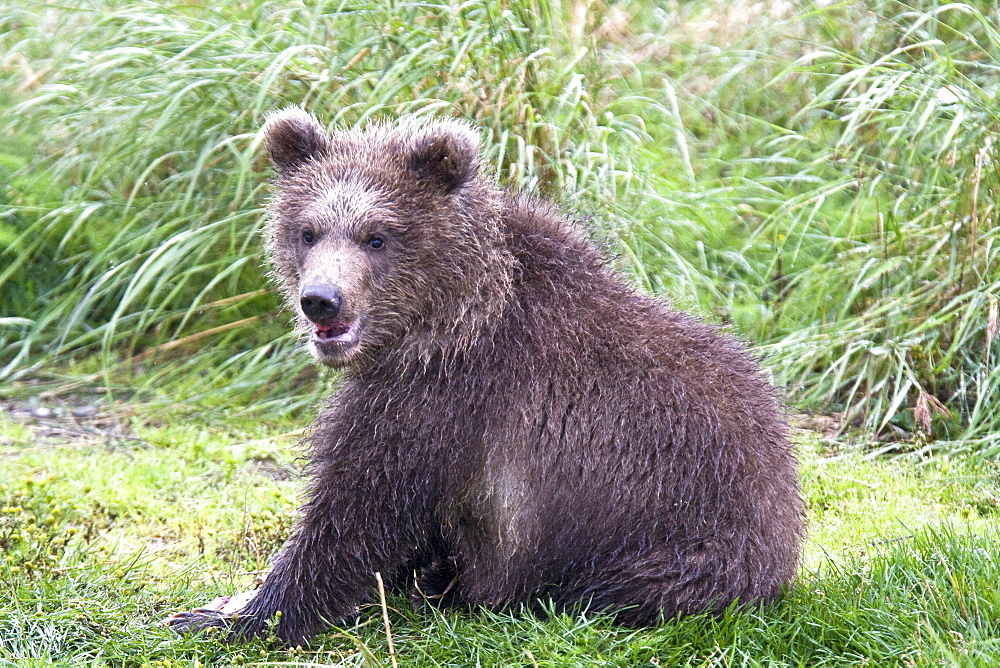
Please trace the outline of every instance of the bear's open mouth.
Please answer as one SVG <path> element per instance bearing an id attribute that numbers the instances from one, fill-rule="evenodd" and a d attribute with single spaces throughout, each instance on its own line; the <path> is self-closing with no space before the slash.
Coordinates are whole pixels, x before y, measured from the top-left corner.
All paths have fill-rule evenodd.
<path id="1" fill-rule="evenodd" d="M 350 323 L 336 323 L 331 326 L 316 325 L 315 330 L 316 337 L 322 340 L 329 339 L 334 339 L 341 336 L 349 331 L 350 327 Z"/>
<path id="2" fill-rule="evenodd" d="M 348 345 L 352 345 L 356 342 L 358 338 L 360 319 L 352 321 L 337 321 L 330 325 L 322 325 L 316 324 L 314 329 L 313 338 L 320 343 L 335 343 Z"/>

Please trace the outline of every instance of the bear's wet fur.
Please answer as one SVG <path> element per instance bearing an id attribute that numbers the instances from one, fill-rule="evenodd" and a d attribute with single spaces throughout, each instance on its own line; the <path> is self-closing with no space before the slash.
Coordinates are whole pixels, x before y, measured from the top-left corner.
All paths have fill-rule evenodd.
<path id="1" fill-rule="evenodd" d="M 633 625 L 777 598 L 796 573 L 804 528 L 796 464 L 780 399 L 742 345 L 724 333 L 635 290 L 613 272 L 579 227 L 546 203 L 501 189 L 481 170 L 478 133 L 460 121 L 404 121 L 330 133 L 301 108 L 272 114 L 263 131 L 277 172 L 267 231 L 274 276 L 317 360 L 343 369 L 343 380 L 308 435 L 311 483 L 301 517 L 258 594 L 236 615 L 186 612 L 172 622 L 182 631 L 223 625 L 233 638 L 264 634 L 272 619 L 281 640 L 299 644 L 372 600 L 378 571 L 387 584 L 453 605 L 494 608 L 552 600 L 558 609 L 578 605 L 615 614 L 618 622 Z"/>

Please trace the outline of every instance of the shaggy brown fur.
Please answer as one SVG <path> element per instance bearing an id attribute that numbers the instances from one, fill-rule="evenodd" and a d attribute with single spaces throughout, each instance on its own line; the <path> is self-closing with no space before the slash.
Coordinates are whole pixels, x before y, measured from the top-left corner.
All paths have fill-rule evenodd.
<path id="1" fill-rule="evenodd" d="M 715 329 L 634 291 L 613 273 L 578 228 L 544 203 L 505 192 L 480 173 L 477 133 L 457 122 L 405 123 L 327 134 L 312 116 L 295 108 L 271 116 L 264 133 L 278 173 L 268 232 L 275 275 L 319 361 L 344 368 L 344 382 L 315 422 L 311 445 L 311 486 L 302 517 L 258 594 L 235 617 L 197 610 L 176 616 L 171 624 L 182 630 L 225 625 L 234 637 L 260 634 L 278 611 L 277 634 L 297 644 L 351 613 L 371 596 L 377 572 L 397 587 L 416 580 L 418 592 L 453 604 L 494 607 L 543 599 L 615 612 L 622 623 L 638 624 L 777 597 L 796 572 L 804 521 L 796 471 L 779 400 L 741 345 Z"/>

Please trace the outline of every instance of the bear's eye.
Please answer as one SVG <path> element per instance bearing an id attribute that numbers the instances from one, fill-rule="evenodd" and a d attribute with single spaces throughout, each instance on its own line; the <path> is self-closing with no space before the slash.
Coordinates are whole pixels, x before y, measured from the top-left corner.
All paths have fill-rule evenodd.
<path id="1" fill-rule="evenodd" d="M 385 241 L 383 237 L 377 234 L 371 236 L 368 242 L 369 247 L 375 250 L 382 249 L 385 245 Z"/>
<path id="2" fill-rule="evenodd" d="M 301 237 L 303 244 L 310 245 L 314 243 L 316 239 L 315 234 L 312 230 L 308 229 L 302 231 Z"/>

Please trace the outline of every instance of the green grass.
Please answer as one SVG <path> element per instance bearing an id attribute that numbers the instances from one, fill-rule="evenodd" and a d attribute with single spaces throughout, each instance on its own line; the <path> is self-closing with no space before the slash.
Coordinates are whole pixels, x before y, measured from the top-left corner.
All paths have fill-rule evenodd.
<path id="1" fill-rule="evenodd" d="M 367 607 L 345 628 L 324 634 L 308 649 L 289 652 L 259 642 L 229 649 L 207 638 L 182 638 L 156 624 L 169 613 L 202 604 L 220 594 L 247 590 L 288 533 L 301 484 L 288 423 L 243 427 L 221 423 L 205 424 L 187 414 L 146 413 L 141 407 L 84 419 L 31 417 L 25 407 L 0 421 L 0 548 L 0 665 L 77 665 L 314 664 L 390 665 L 385 629 L 378 606 Z M 769 607 L 730 611 L 720 619 L 697 617 L 632 631 L 585 612 L 542 619 L 526 612 L 414 612 L 403 596 L 389 597 L 391 631 L 399 665 L 659 665 L 994 665 L 1000 658 L 1000 566 L 995 545 L 1000 538 L 1000 466 L 983 460 L 935 458 L 917 466 L 865 458 L 860 450 L 833 452 L 805 432 L 799 437 L 811 526 L 803 572 L 786 599 Z"/>
<path id="2" fill-rule="evenodd" d="M 996 159 L 1000 46 L 996 8 L 987 3 L 894 2 L 814 4 L 690 2 L 681 3 L 367 2 L 303 6 L 268 3 L 163 3 L 113 1 L 68 3 L 50 9 L 0 2 L 0 378 L 7 396 L 65 392 L 89 383 L 117 396 L 187 402 L 204 408 L 239 406 L 258 416 L 275 416 L 309 403 L 297 398 L 328 386 L 296 351 L 261 266 L 259 232 L 268 176 L 258 130 L 267 110 L 301 103 L 331 123 L 353 127 L 377 116 L 452 115 L 469 118 L 484 130 L 487 160 L 504 183 L 548 195 L 589 220 L 595 234 L 641 286 L 729 326 L 759 346 L 794 403 L 810 411 L 837 412 L 872 439 L 902 443 L 899 449 L 996 452 L 1000 415 L 989 406 L 1000 384 L 995 301 L 1000 289 L 995 198 L 1000 182 Z"/>

